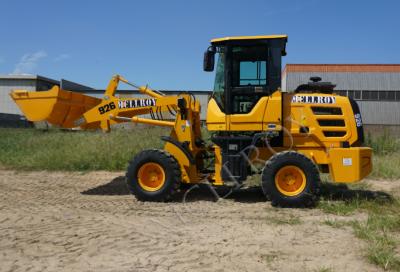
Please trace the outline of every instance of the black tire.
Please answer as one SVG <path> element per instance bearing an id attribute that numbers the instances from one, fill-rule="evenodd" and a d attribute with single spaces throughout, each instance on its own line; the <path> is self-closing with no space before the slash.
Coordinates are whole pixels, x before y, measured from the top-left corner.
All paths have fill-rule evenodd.
<path id="1" fill-rule="evenodd" d="M 315 164 L 308 158 L 302 154 L 294 151 L 284 151 L 274 155 L 267 161 L 262 173 L 262 188 L 264 193 L 273 206 L 284 207 L 311 207 L 315 205 L 319 199 L 320 191 L 320 184 L 321 184 L 319 172 Z M 275 181 L 275 177 L 279 170 L 286 166 L 294 166 L 301 169 L 305 177 L 305 186 L 303 190 L 293 195 L 288 195 L 283 193 L 278 189 Z"/>
<path id="2" fill-rule="evenodd" d="M 184 190 L 183 191 L 187 190 L 191 188 L 195 185 L 197 184 L 193 183 L 183 183 L 183 181 L 180 185 L 180 189 Z"/>
<path id="3" fill-rule="evenodd" d="M 151 201 L 164 202 L 170 200 L 180 187 L 181 179 L 181 173 L 179 164 L 173 156 L 164 150 L 152 149 L 154 150 L 146 150 L 139 153 L 134 158 L 129 164 L 126 175 L 126 182 L 129 190 L 139 201 Z M 147 190 L 140 185 L 138 178 L 139 169 L 146 163 L 154 163 L 160 165 L 165 174 L 165 180 L 161 188 L 155 191 L 151 191 Z"/>

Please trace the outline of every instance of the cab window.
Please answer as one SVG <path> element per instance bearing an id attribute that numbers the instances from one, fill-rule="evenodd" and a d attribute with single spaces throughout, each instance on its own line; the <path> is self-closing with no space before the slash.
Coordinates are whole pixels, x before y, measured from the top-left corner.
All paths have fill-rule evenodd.
<path id="1" fill-rule="evenodd" d="M 218 55 L 218 58 L 215 77 L 214 88 L 212 96 L 215 100 L 222 111 L 224 112 L 225 96 L 225 54 L 221 49 Z"/>
<path id="2" fill-rule="evenodd" d="M 239 65 L 240 74 L 239 75 L 239 85 L 242 86 L 248 86 L 255 85 L 259 86 L 262 85 L 266 85 L 266 61 L 241 61 Z"/>
<path id="3" fill-rule="evenodd" d="M 245 114 L 250 112 L 261 97 L 267 95 L 267 61 L 268 49 L 264 46 L 256 46 L 248 47 L 243 46 L 239 47 L 232 47 L 231 56 L 232 61 L 231 89 L 231 112 L 235 114 Z"/>

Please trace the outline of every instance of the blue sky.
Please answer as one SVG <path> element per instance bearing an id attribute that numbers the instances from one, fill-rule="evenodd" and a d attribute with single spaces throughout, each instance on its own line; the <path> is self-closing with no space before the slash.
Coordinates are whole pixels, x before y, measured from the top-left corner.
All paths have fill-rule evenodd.
<path id="1" fill-rule="evenodd" d="M 0 74 L 17 73 L 27 73 L 38 74 L 56 79 L 64 78 L 98 88 L 104 88 L 112 75 L 119 73 L 137 84 L 147 84 L 156 89 L 172 89 L 205 90 L 211 89 L 213 84 L 213 73 L 202 72 L 202 58 L 211 38 L 236 35 L 289 34 L 288 53 L 283 63 L 400 63 L 400 1 L 307 0 L 270 1 L 266 0 L 186 1 L 182 0 L 112 1 L 76 0 L 54 1 L 20 1 L 2 0 L 0 22 Z"/>

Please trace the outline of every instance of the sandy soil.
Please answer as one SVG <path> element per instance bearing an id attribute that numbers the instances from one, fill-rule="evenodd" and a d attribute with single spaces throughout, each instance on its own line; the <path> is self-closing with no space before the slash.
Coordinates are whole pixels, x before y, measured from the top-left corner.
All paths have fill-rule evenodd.
<path id="1" fill-rule="evenodd" d="M 186 202 L 182 203 L 183 195 L 178 196 L 173 203 L 138 203 L 126 190 L 122 173 L 98 172 L 84 173 L 14 172 L 0 169 L 0 271 L 320 271 L 328 268 L 334 271 L 380 271 L 366 261 L 361 251 L 366 245 L 355 237 L 350 228 L 334 228 L 322 223 L 328 219 L 341 219 L 340 216 L 328 215 L 317 209 L 274 209 L 264 198 L 257 187 L 236 192 L 227 199 L 215 202 L 212 193 L 206 188 L 194 188 L 186 197 Z M 378 189 L 399 190 L 399 182 L 369 182 Z M 356 214 L 360 218 L 366 215 Z"/>

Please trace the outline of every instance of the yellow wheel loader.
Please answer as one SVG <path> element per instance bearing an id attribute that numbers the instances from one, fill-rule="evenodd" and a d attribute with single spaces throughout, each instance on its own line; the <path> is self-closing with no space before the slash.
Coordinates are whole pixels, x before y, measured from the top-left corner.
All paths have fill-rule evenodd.
<path id="1" fill-rule="evenodd" d="M 205 143 L 201 137 L 200 104 L 193 94 L 166 95 L 145 86 L 136 86 L 120 76 L 113 77 L 101 99 L 60 89 L 57 85 L 48 91 L 41 92 L 13 91 L 11 95 L 29 121 L 45 121 L 64 128 L 101 129 L 108 132 L 112 125 L 124 122 L 131 122 L 171 127 L 171 135 L 161 138 L 165 141 L 164 150 L 145 150 L 136 155 L 130 163 L 126 175 L 127 186 L 137 199 L 145 201 L 167 201 L 184 185 L 206 182 L 216 186 L 242 184 L 250 175 L 262 173 L 262 189 L 274 206 L 289 207 L 303 207 L 315 205 L 320 193 L 320 173 L 329 173 L 334 182 L 356 182 L 368 175 L 372 170 L 371 149 L 363 146 L 363 127 L 359 108 L 353 99 L 334 94 L 334 85 L 328 82 L 320 82 L 320 78 L 313 78 L 290 93 L 281 91 L 281 58 L 286 55 L 285 49 L 287 41 L 287 35 L 245 36 L 214 39 L 204 54 L 204 71 L 213 71 L 216 65 L 214 92 L 208 102 L 206 125 L 208 130 L 213 133 L 211 146 Z M 147 98 L 120 98 L 115 95 L 119 81 L 135 86 Z M 174 120 L 161 118 L 165 113 L 175 114 Z"/>

